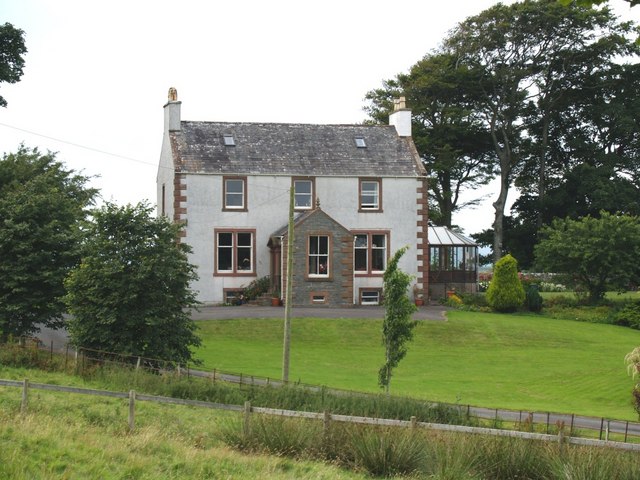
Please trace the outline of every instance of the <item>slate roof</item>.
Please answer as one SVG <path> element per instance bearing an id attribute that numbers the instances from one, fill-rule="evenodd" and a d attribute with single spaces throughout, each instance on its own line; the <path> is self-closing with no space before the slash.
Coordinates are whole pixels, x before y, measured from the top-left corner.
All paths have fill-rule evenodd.
<path id="1" fill-rule="evenodd" d="M 444 245 L 450 246 L 454 245 L 459 246 L 478 246 L 474 241 L 463 235 L 455 232 L 445 227 L 428 226 L 428 241 L 431 246 Z"/>
<path id="2" fill-rule="evenodd" d="M 293 124 L 261 123 L 237 123 L 181 121 L 181 130 L 170 132 L 175 167 L 177 171 L 188 173 L 245 174 L 275 174 L 299 176 L 421 176 L 425 174 L 411 138 L 398 137 L 394 126 Z M 236 146 L 225 146 L 223 135 L 232 135 Z M 362 137 L 366 143 L 366 148 L 357 148 L 355 137 Z"/>

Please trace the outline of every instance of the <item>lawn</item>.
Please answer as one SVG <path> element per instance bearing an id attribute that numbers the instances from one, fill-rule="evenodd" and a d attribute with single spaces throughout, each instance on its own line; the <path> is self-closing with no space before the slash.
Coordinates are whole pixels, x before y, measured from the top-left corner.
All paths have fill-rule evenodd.
<path id="1" fill-rule="evenodd" d="M 625 370 L 624 355 L 640 344 L 640 332 L 621 327 L 551 319 L 540 316 L 507 315 L 452 311 L 447 322 L 421 322 L 417 327 L 407 355 L 395 372 L 391 388 L 392 393 L 439 401 L 503 408 L 573 413 L 633 420 L 638 419 L 630 404 L 630 391 L 634 383 Z M 293 320 L 292 331 L 290 379 L 348 389 L 377 392 L 377 371 L 384 359 L 380 338 L 381 320 L 304 318 Z M 279 378 L 281 374 L 283 323 L 280 319 L 236 319 L 199 322 L 203 345 L 196 353 L 207 368 Z"/>

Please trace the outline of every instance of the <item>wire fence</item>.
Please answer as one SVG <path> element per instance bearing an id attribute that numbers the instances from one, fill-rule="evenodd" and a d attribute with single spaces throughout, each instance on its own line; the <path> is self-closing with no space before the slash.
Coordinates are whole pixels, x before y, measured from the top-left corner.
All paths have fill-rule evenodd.
<path id="1" fill-rule="evenodd" d="M 640 444 L 578 438 L 568 435 L 563 427 L 555 435 L 488 428 L 418 422 L 414 416 L 408 421 L 368 417 L 333 414 L 327 411 L 321 412 L 313 412 L 286 410 L 252 406 L 248 401 L 242 406 L 140 394 L 132 390 L 127 393 L 48 384 L 30 383 L 27 378 L 22 381 L 0 380 L 0 386 L 22 388 L 22 393 L 20 410 L 22 414 L 26 414 L 29 403 L 29 389 L 37 389 L 60 392 L 125 399 L 129 400 L 128 425 L 131 432 L 135 427 L 136 401 L 145 401 L 166 404 L 173 404 L 230 411 L 243 412 L 244 431 L 248 431 L 252 413 L 288 417 L 303 418 L 323 421 L 323 430 L 328 431 L 332 422 L 343 422 L 347 423 L 418 429 L 416 428 L 461 433 L 486 435 L 552 442 L 557 442 L 561 448 L 565 444 L 599 447 L 607 447 L 630 451 L 640 451 Z"/>
<path id="2" fill-rule="evenodd" d="M 64 369 L 73 364 L 76 373 L 83 374 L 99 366 L 110 365 L 135 369 L 142 369 L 156 373 L 171 373 L 179 377 L 196 377 L 206 379 L 214 383 L 218 381 L 249 387 L 279 387 L 287 385 L 315 392 L 322 392 L 340 396 L 372 398 L 380 394 L 369 393 L 305 383 L 299 381 L 289 382 L 264 376 L 251 375 L 241 372 L 232 372 L 218 369 L 206 370 L 200 365 L 193 363 L 181 363 L 168 360 L 110 352 L 82 347 L 77 349 L 66 344 L 63 349 L 58 349 L 64 357 Z M 550 434 L 566 427 L 575 436 L 580 429 L 597 433 L 598 440 L 608 441 L 613 438 L 619 439 L 624 442 L 640 440 L 640 422 L 599 417 L 593 417 L 554 412 L 541 412 L 479 407 L 478 406 L 424 401 L 431 404 L 456 409 L 467 418 L 481 420 L 501 429 L 515 429 L 519 431 L 540 432 Z M 55 353 L 53 342 L 49 345 L 44 345 L 36 339 L 28 337 L 20 340 L 20 344 L 25 349 L 29 349 L 33 355 L 45 355 L 52 360 Z"/>

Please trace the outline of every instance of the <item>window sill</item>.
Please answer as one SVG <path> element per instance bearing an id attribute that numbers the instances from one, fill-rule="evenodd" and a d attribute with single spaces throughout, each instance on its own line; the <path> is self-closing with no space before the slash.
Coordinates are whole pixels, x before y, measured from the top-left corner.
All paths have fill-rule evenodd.
<path id="1" fill-rule="evenodd" d="M 240 208 L 228 207 L 223 207 L 222 210 L 224 212 L 247 212 L 248 210 L 248 209 L 244 207 Z"/>
<path id="2" fill-rule="evenodd" d="M 258 275 L 254 272 L 250 271 L 236 271 L 238 272 L 225 271 L 219 272 L 221 271 L 217 271 L 212 275 L 215 277 L 254 277 Z"/>

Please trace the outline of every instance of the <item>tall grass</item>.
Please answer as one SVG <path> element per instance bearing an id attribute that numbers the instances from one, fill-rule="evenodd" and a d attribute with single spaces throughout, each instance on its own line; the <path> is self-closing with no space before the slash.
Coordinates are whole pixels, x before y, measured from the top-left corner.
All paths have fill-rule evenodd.
<path id="1" fill-rule="evenodd" d="M 640 459 L 636 453 L 552 444 L 513 438 L 489 437 L 396 428 L 338 424 L 333 423 L 328 433 L 307 420 L 260 418 L 250 420 L 251 428 L 245 429 L 240 421 L 227 424 L 221 431 L 221 438 L 230 445 L 244 451 L 265 452 L 302 458 L 314 458 L 336 463 L 346 468 L 364 472 L 377 477 L 406 476 L 425 476 L 429 478 L 445 480 L 478 479 L 504 480 L 521 479 L 537 480 L 636 479 L 640 468 Z"/>
<path id="2" fill-rule="evenodd" d="M 372 475 L 387 477 L 391 476 L 416 474 L 425 471 L 427 460 L 425 445 L 419 434 L 392 428 L 377 429 L 370 427 L 354 428 L 350 438 L 350 447 L 353 451 L 354 457 L 354 468 L 363 469 Z"/>

